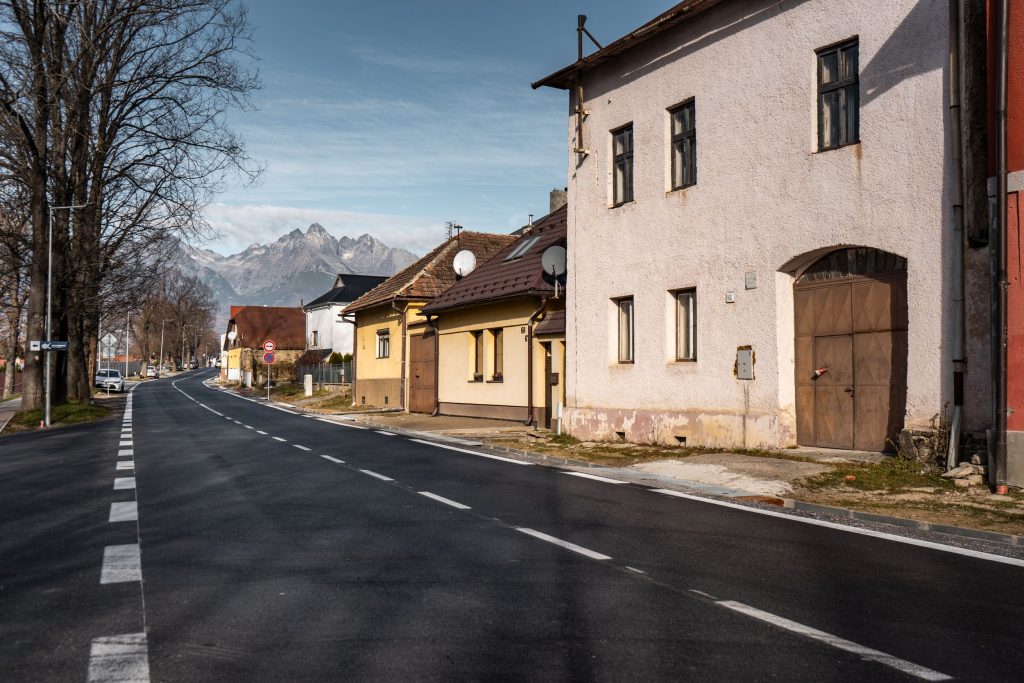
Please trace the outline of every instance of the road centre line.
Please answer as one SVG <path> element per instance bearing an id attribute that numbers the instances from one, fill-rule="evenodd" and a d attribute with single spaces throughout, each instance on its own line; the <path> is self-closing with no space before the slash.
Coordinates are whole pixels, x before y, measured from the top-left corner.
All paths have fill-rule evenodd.
<path id="1" fill-rule="evenodd" d="M 724 600 L 715 602 L 715 604 L 783 629 L 826 644 L 830 646 L 859 656 L 865 660 L 876 662 L 923 680 L 934 681 L 952 680 L 952 677 L 874 649 L 866 647 L 833 635 L 735 601 Z"/>
<path id="2" fill-rule="evenodd" d="M 608 560 L 612 559 L 611 557 L 588 549 L 572 543 L 529 528 L 519 527 L 514 527 L 520 532 L 559 546 L 595 560 Z"/>
<path id="3" fill-rule="evenodd" d="M 251 429 L 249 430 L 255 429 L 252 426 L 248 425 L 242 425 L 247 429 Z"/>
<path id="4" fill-rule="evenodd" d="M 424 491 L 420 491 L 419 494 L 458 509 L 463 510 L 467 510 L 472 509 L 468 506 L 430 492 Z"/>
<path id="5" fill-rule="evenodd" d="M 565 471 L 564 473 L 569 475 L 612 484 L 625 484 L 625 481 L 608 478 L 582 472 L 574 471 Z"/>
<path id="6" fill-rule="evenodd" d="M 87 679 L 88 683 L 111 683 L 115 681 L 132 681 L 144 683 L 149 681 L 148 648 L 145 632 L 96 638 L 91 641 Z"/>
<path id="7" fill-rule="evenodd" d="M 855 534 L 947 552 L 989 561 L 1024 567 L 1024 560 L 913 538 L 811 518 L 782 513 L 715 499 L 702 497 L 667 489 L 649 489 L 654 492 L 703 503 L 736 509 L 744 512 L 779 518 L 795 522 L 833 529 Z"/>
<path id="8" fill-rule="evenodd" d="M 345 461 L 338 459 L 328 455 L 321 454 L 320 457 L 338 464 L 345 464 Z"/>
<path id="9" fill-rule="evenodd" d="M 109 523 L 129 521 L 138 521 L 138 510 L 136 501 L 131 501 L 127 502 L 117 502 L 111 503 L 111 506 L 108 521 Z"/>
<path id="10" fill-rule="evenodd" d="M 369 470 L 362 469 L 358 470 L 363 473 L 381 480 L 386 481 L 394 481 L 394 479 L 385 476 Z"/>
<path id="11" fill-rule="evenodd" d="M 408 440 L 410 441 L 445 449 L 477 456 L 523 466 L 532 466 L 534 463 L 517 460 L 466 449 L 450 446 L 431 441 L 412 438 Z"/>
<path id="12" fill-rule="evenodd" d="M 295 444 L 293 444 L 294 447 L 301 450 L 308 452 L 312 450 L 312 449 L 306 447 L 301 445 Z"/>
<path id="13" fill-rule="evenodd" d="M 130 477 L 117 477 L 114 481 L 113 490 L 124 490 L 135 489 L 136 487 L 135 476 Z"/>
<path id="14" fill-rule="evenodd" d="M 258 434 L 265 435 L 267 435 L 267 432 L 260 430 L 256 430 Z"/>
<path id="15" fill-rule="evenodd" d="M 103 562 L 101 571 L 100 584 L 105 584 L 135 581 L 141 581 L 141 561 L 140 544 L 132 544 L 105 546 L 104 551 Z"/>
<path id="16" fill-rule="evenodd" d="M 272 438 L 280 442 L 286 442 L 286 439 L 277 436 L 273 436 Z"/>

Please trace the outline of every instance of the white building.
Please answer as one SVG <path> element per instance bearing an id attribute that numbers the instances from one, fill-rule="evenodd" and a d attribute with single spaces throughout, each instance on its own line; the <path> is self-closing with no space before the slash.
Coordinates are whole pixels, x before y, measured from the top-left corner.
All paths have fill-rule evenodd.
<path id="1" fill-rule="evenodd" d="M 343 355 L 352 353 L 353 344 L 352 325 L 340 318 L 341 311 L 347 305 L 386 280 L 386 276 L 377 276 L 346 274 L 338 274 L 331 289 L 326 293 L 303 306 L 306 318 L 306 349 L 322 351 L 323 359 L 335 352 Z"/>
<path id="2" fill-rule="evenodd" d="M 952 254 L 954 250 L 946 85 L 948 7 L 945 2 L 802 0 L 686 0 L 642 28 L 534 84 L 569 90 L 569 278 L 567 309 L 567 429 L 578 438 L 718 446 L 781 447 L 793 445 L 880 450 L 891 448 L 903 428 L 930 428 L 952 398 Z M 987 406 L 983 372 L 968 382 L 968 404 Z M 983 345 L 975 354 L 984 367 L 988 350 Z M 988 419 L 984 408 L 974 415 L 975 425 Z"/>

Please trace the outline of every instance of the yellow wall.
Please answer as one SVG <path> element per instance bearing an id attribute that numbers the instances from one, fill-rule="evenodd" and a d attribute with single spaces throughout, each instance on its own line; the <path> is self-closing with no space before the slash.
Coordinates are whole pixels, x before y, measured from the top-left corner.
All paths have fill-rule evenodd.
<path id="1" fill-rule="evenodd" d="M 360 379 L 380 379 L 399 378 L 401 374 L 401 357 L 402 349 L 401 326 L 401 315 L 388 305 L 357 312 L 355 333 L 356 361 L 355 375 L 357 383 Z M 390 333 L 390 354 L 388 358 L 377 358 L 377 330 L 388 329 Z"/>
<path id="2" fill-rule="evenodd" d="M 244 377 L 241 371 L 241 358 L 242 348 L 237 348 L 229 349 L 227 353 L 227 365 L 223 368 L 225 380 L 233 382 L 240 382 Z M 237 371 L 235 377 L 231 379 L 230 374 L 232 370 Z"/>
<path id="3" fill-rule="evenodd" d="M 439 317 L 438 400 L 443 403 L 464 403 L 488 405 L 527 407 L 527 324 L 539 303 L 532 298 L 508 302 L 502 302 L 445 313 Z M 544 354 L 539 342 L 534 338 L 533 350 L 534 358 L 534 406 L 545 405 L 544 388 Z M 503 382 L 490 382 L 493 366 L 493 336 L 491 331 L 496 328 L 503 328 Z M 474 366 L 474 348 L 472 331 L 484 331 L 484 382 L 471 382 Z"/>

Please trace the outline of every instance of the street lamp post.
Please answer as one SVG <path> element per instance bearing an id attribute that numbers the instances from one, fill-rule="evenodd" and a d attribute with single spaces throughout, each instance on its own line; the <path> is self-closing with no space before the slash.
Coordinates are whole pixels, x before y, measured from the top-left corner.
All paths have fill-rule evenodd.
<path id="1" fill-rule="evenodd" d="M 169 321 L 172 321 L 172 319 L 162 319 L 161 323 L 161 327 L 160 356 L 158 360 L 156 377 L 158 378 L 161 376 L 162 370 L 163 360 L 164 338 L 164 324 Z"/>
<path id="2" fill-rule="evenodd" d="M 87 203 L 80 205 L 50 206 L 48 210 L 48 254 L 46 330 L 47 346 L 45 350 L 45 427 L 51 427 L 51 391 L 52 387 L 51 370 L 51 351 L 49 346 L 52 341 L 52 246 L 53 210 L 71 210 L 83 208 L 89 204 Z"/>

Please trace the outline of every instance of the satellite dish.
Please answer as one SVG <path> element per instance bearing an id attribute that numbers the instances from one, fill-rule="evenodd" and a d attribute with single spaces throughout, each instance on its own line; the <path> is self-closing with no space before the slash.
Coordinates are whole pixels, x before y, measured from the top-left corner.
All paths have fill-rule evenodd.
<path id="1" fill-rule="evenodd" d="M 460 250 L 455 256 L 453 262 L 453 267 L 456 273 L 461 277 L 466 276 L 475 270 L 477 263 L 476 258 L 473 252 L 468 250 Z"/>
<path id="2" fill-rule="evenodd" d="M 235 330 L 231 330 L 231 331 L 227 333 L 227 337 L 230 341 L 234 341 L 235 340 L 237 336 L 237 332 Z"/>
<path id="3" fill-rule="evenodd" d="M 558 245 L 550 247 L 544 251 L 541 261 L 544 272 L 553 276 L 558 277 L 566 273 L 567 258 L 566 249 Z"/>

